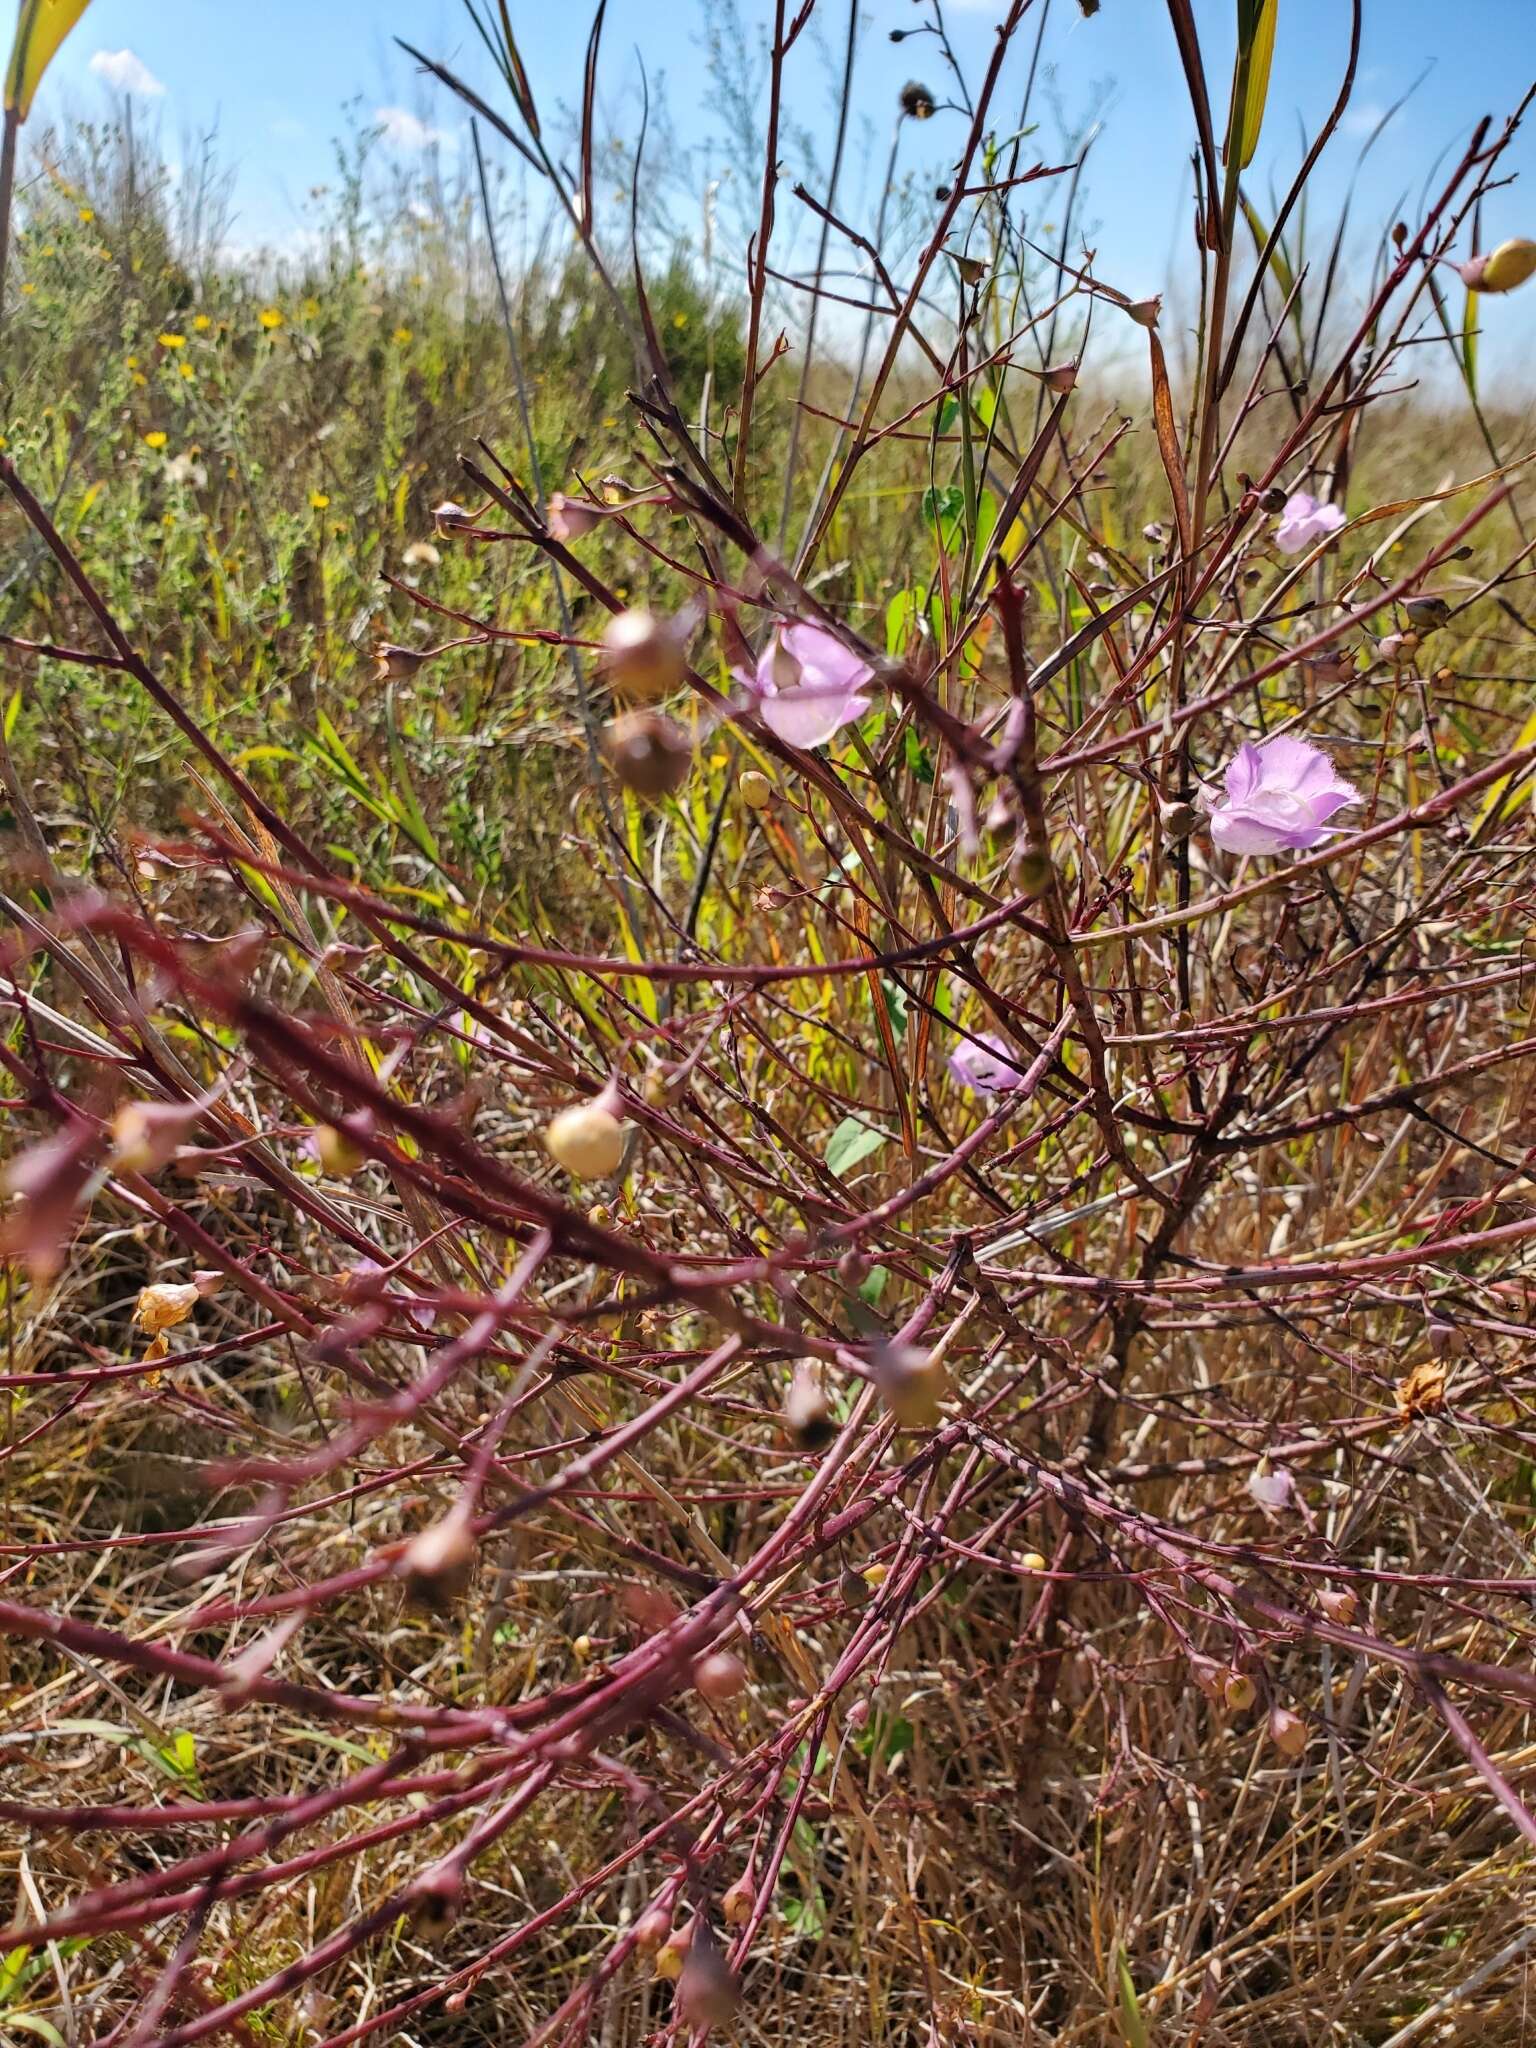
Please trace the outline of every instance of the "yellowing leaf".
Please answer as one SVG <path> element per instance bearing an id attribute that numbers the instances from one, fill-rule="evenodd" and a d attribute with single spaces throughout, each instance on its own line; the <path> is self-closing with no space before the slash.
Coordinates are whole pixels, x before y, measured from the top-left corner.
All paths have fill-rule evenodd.
<path id="1" fill-rule="evenodd" d="M 18 121 L 25 120 L 43 74 L 65 38 L 83 14 L 90 0 L 22 0 L 14 43 L 6 74 L 5 111 L 14 112 Z"/>
<path id="2" fill-rule="evenodd" d="M 1265 109 L 1273 51 L 1279 0 L 1239 0 L 1239 49 L 1228 147 L 1235 150 L 1238 169 L 1246 168 L 1254 155 Z"/>

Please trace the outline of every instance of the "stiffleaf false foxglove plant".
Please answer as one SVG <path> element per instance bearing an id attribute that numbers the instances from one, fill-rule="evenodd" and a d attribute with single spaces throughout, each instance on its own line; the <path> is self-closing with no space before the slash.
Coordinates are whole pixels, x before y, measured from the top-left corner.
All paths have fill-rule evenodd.
<path id="1" fill-rule="evenodd" d="M 1201 788 L 1198 805 L 1210 814 L 1212 839 L 1224 851 L 1241 854 L 1276 854 L 1310 849 L 1331 835 L 1329 821 L 1339 809 L 1360 800 L 1358 791 L 1338 774 L 1328 756 L 1309 742 L 1281 734 L 1260 745 L 1245 741 L 1225 771 L 1223 791 Z"/>
<path id="2" fill-rule="evenodd" d="M 1276 545 L 1283 554 L 1292 555 L 1303 551 L 1340 530 L 1346 524 L 1346 514 L 1340 507 L 1315 498 L 1303 491 L 1297 491 L 1287 499 L 1278 519 L 1274 537 Z"/>
<path id="3" fill-rule="evenodd" d="M 776 627 L 758 661 L 754 676 L 742 678 L 757 698 L 757 707 L 765 724 L 784 744 L 807 749 L 827 743 L 842 726 L 864 715 L 871 706 L 866 690 L 873 679 L 873 669 L 824 628 L 799 622 Z"/>

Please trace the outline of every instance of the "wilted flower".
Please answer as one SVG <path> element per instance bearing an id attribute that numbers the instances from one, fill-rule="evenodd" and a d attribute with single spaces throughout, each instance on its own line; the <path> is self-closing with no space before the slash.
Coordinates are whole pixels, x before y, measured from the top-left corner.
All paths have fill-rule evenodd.
<path id="1" fill-rule="evenodd" d="M 604 729 L 601 744 L 603 755 L 624 787 L 643 798 L 656 798 L 677 792 L 686 780 L 692 757 L 692 745 L 686 732 L 672 719 L 656 711 L 630 710 L 611 721 Z"/>
<path id="2" fill-rule="evenodd" d="M 420 540 L 409 544 L 403 551 L 402 560 L 405 565 L 412 567 L 441 565 L 441 553 L 430 541 Z"/>
<path id="3" fill-rule="evenodd" d="M 1458 266 L 1460 276 L 1470 290 L 1488 294 L 1499 294 L 1515 288 L 1536 274 L 1536 243 L 1524 236 L 1507 240 L 1490 253 L 1477 256 Z"/>
<path id="4" fill-rule="evenodd" d="M 1212 839 L 1224 851 L 1242 854 L 1274 854 L 1311 848 L 1328 836 L 1328 821 L 1339 808 L 1359 801 L 1359 792 L 1338 775 L 1327 755 L 1307 741 L 1281 735 L 1258 746 L 1246 741 L 1224 772 L 1225 795 L 1203 787 L 1197 801 L 1211 816 Z"/>
<path id="5" fill-rule="evenodd" d="M 132 1319 L 133 1323 L 151 1334 L 156 1335 L 187 1320 L 192 1314 L 203 1291 L 196 1283 L 155 1283 L 142 1288 L 137 1299 Z"/>
<path id="6" fill-rule="evenodd" d="M 418 650 L 381 640 L 375 643 L 373 650 L 375 680 L 381 682 L 409 680 L 430 657 L 432 650 Z"/>
<path id="7" fill-rule="evenodd" d="M 0 1257 L 20 1259 L 26 1266 L 35 1285 L 44 1286 L 55 1277 L 63 1262 L 64 1248 L 74 1227 L 77 1207 L 91 1178 L 100 1143 L 94 1127 L 82 1119 L 71 1119 L 60 1132 L 15 1155 L 0 1171 L 0 1194 L 16 1205 L 0 1226 Z"/>
<path id="8" fill-rule="evenodd" d="M 996 1033 L 985 1033 L 962 1043 L 949 1056 L 947 1064 L 952 1075 L 964 1086 L 976 1093 L 985 1095 L 1013 1089 L 1022 1083 L 1025 1074 L 1014 1062 L 1003 1039 Z"/>
<path id="9" fill-rule="evenodd" d="M 874 677 L 871 667 L 824 628 L 803 622 L 777 627 L 759 659 L 754 677 L 747 680 L 758 696 L 758 710 L 768 728 L 787 745 L 808 749 L 827 743 L 842 726 L 869 710 L 871 700 L 863 693 Z"/>
<path id="10" fill-rule="evenodd" d="M 447 499 L 433 509 L 434 528 L 440 536 L 446 537 L 464 530 L 473 524 L 473 517 L 460 503 Z"/>
<path id="11" fill-rule="evenodd" d="M 167 462 L 163 471 L 166 481 L 179 485 L 191 485 L 199 489 L 207 484 L 207 469 L 189 453 L 182 453 Z"/>
<path id="12" fill-rule="evenodd" d="M 1299 553 L 1335 533 L 1346 524 L 1346 514 L 1341 508 L 1313 497 L 1304 491 L 1296 491 L 1285 500 L 1274 535 L 1275 543 L 1282 553 L 1289 555 Z"/>
<path id="13" fill-rule="evenodd" d="M 903 112 L 912 118 L 923 120 L 930 119 L 936 110 L 933 96 L 926 86 L 916 81 L 909 81 L 901 90 L 900 101 Z"/>

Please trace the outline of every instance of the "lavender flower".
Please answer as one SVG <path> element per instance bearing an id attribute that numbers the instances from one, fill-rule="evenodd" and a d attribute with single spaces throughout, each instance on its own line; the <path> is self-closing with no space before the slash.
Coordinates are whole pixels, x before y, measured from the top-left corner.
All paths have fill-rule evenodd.
<path id="1" fill-rule="evenodd" d="M 776 628 L 757 665 L 755 677 L 745 679 L 758 697 L 758 708 L 765 724 L 784 744 L 807 749 L 827 743 L 842 726 L 865 714 L 871 703 L 864 690 L 873 679 L 872 668 L 823 627 L 799 622 Z"/>
<path id="2" fill-rule="evenodd" d="M 1279 517 L 1274 536 L 1276 546 L 1286 555 L 1297 554 L 1335 533 L 1346 523 L 1346 514 L 1340 507 L 1314 498 L 1304 491 L 1297 491 L 1287 499 Z"/>
<path id="3" fill-rule="evenodd" d="M 985 1033 L 962 1043 L 948 1057 L 948 1067 L 955 1079 L 973 1092 L 984 1095 L 1010 1090 L 1020 1085 L 1025 1077 L 1022 1069 L 1015 1064 L 1003 1039 L 995 1033 Z"/>
<path id="4" fill-rule="evenodd" d="M 1225 770 L 1223 794 L 1206 787 L 1199 792 L 1198 804 L 1211 815 L 1212 839 L 1224 851 L 1241 854 L 1274 854 L 1311 848 L 1329 836 L 1328 821 L 1338 809 L 1360 800 L 1358 791 L 1338 775 L 1327 755 L 1307 741 L 1279 735 L 1258 746 L 1246 741 Z"/>

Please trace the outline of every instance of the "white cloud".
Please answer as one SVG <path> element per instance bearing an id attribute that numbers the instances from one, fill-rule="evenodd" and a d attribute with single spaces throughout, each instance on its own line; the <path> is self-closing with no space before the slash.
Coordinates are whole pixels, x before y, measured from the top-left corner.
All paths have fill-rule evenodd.
<path id="1" fill-rule="evenodd" d="M 1387 108 L 1370 102 L 1352 107 L 1344 116 L 1340 125 L 1344 132 L 1357 135 L 1368 135 L 1373 132 L 1386 116 Z"/>
<path id="2" fill-rule="evenodd" d="M 165 91 L 164 85 L 134 52 L 126 48 L 117 51 L 99 50 L 89 60 L 89 70 L 117 90 L 148 96 L 162 96 Z"/>
<path id="3" fill-rule="evenodd" d="M 399 107 L 388 106 L 375 109 L 375 119 L 381 130 L 384 139 L 390 146 L 405 152 L 420 152 L 434 145 L 449 149 L 456 147 L 456 139 L 452 132 L 432 126 L 410 111 Z"/>

